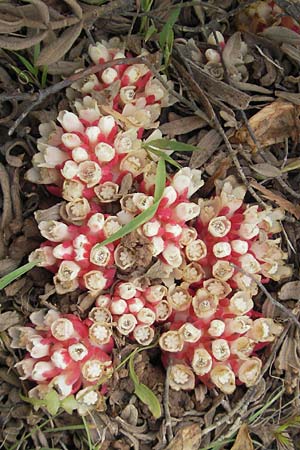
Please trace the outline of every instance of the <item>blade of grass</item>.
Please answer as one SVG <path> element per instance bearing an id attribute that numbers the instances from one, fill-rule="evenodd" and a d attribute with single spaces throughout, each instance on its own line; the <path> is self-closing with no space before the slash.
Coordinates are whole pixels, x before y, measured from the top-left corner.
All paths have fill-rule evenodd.
<path id="1" fill-rule="evenodd" d="M 44 89 L 46 87 L 48 71 L 48 66 L 43 66 L 41 78 L 41 88 Z"/>
<path id="2" fill-rule="evenodd" d="M 88 425 L 86 421 L 84 416 L 82 416 L 82 419 L 86 433 L 88 442 L 88 446 L 89 450 L 94 450 L 94 446 L 93 446 L 91 437 Z"/>
<path id="3" fill-rule="evenodd" d="M 163 138 L 159 139 L 153 140 L 147 143 L 144 143 L 144 148 L 148 150 L 168 150 L 181 152 L 182 151 L 201 151 L 201 149 L 197 147 L 174 140 L 169 140 L 165 138 Z"/>
<path id="4" fill-rule="evenodd" d="M 154 149 L 150 147 L 151 148 L 144 147 L 147 151 L 154 154 L 159 157 L 164 159 L 165 161 L 179 169 L 183 168 L 182 167 L 180 164 L 167 154 L 160 150 Z"/>
<path id="5" fill-rule="evenodd" d="M 18 278 L 26 273 L 30 270 L 37 265 L 38 261 L 32 261 L 20 267 L 6 275 L 1 278 L 0 279 L 0 291 Z"/>
<path id="6" fill-rule="evenodd" d="M 159 206 L 160 201 L 163 194 L 166 182 L 166 173 L 165 160 L 161 158 L 158 163 L 155 184 L 154 203 L 148 208 L 137 216 L 115 233 L 97 245 L 99 247 L 106 245 L 120 239 L 135 230 L 146 222 L 150 220 L 155 214 Z"/>

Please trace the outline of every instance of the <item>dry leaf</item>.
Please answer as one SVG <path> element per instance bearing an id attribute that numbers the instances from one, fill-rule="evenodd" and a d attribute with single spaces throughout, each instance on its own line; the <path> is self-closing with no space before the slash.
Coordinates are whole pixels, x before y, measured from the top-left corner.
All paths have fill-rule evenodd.
<path id="1" fill-rule="evenodd" d="M 254 450 L 254 447 L 251 439 L 249 433 L 247 424 L 244 423 L 240 428 L 238 433 L 234 444 L 231 450 Z"/>
<path id="2" fill-rule="evenodd" d="M 271 178 L 273 178 L 281 176 L 281 171 L 277 168 L 268 163 L 259 163 L 261 164 L 256 164 L 251 166 L 252 169 L 256 172 L 264 177 Z"/>
<path id="3" fill-rule="evenodd" d="M 278 296 L 280 300 L 288 300 L 292 299 L 296 300 L 300 300 L 300 281 L 291 281 L 293 282 L 288 282 L 283 285 L 279 291 Z"/>
<path id="4" fill-rule="evenodd" d="M 204 120 L 197 116 L 189 116 L 173 120 L 169 122 L 162 124 L 159 128 L 162 133 L 170 138 L 174 138 L 176 136 L 180 135 L 185 134 L 203 127 L 207 124 Z"/>
<path id="5" fill-rule="evenodd" d="M 200 426 L 196 424 L 192 424 L 179 429 L 175 436 L 165 450 L 198 450 L 201 442 L 201 433 Z M 245 450 L 247 449 L 242 449 Z"/>
<path id="6" fill-rule="evenodd" d="M 19 314 L 15 311 L 7 311 L 7 312 L 0 314 L 0 332 L 2 332 L 6 330 L 12 326 L 15 325 L 20 322 L 20 318 Z"/>
<path id="7" fill-rule="evenodd" d="M 249 124 L 255 136 L 257 143 L 262 147 L 269 146 L 276 143 L 280 143 L 285 141 L 285 139 L 291 137 L 294 141 L 298 140 L 300 128 L 300 122 L 298 118 L 299 112 L 299 107 L 289 102 L 280 100 L 272 103 L 261 109 L 261 110 L 249 119 Z M 244 126 L 236 133 L 234 138 L 239 143 L 247 143 L 253 150 L 257 150 L 256 146 L 248 132 L 247 128 Z"/>
<path id="8" fill-rule="evenodd" d="M 14 37 L 0 36 L 0 47 L 4 49 L 14 51 L 21 50 L 32 47 L 40 42 L 47 36 L 48 32 L 48 30 L 47 30 L 30 37 Z"/>
<path id="9" fill-rule="evenodd" d="M 264 30 L 261 34 L 265 37 L 271 40 L 272 42 L 283 43 L 295 44 L 296 45 L 300 43 L 300 35 L 296 32 L 288 28 L 284 27 L 276 26 L 272 26 Z"/>
<path id="10" fill-rule="evenodd" d="M 300 219 L 300 205 L 298 204 L 294 204 L 287 200 L 281 196 L 272 192 L 272 191 L 264 187 L 255 181 L 251 181 L 250 184 L 254 189 L 256 189 L 262 193 L 265 198 L 269 200 L 274 202 L 283 209 L 293 215 L 298 219 Z"/>
<path id="11" fill-rule="evenodd" d="M 80 34 L 82 29 L 83 23 L 81 20 L 80 22 L 68 28 L 61 34 L 59 38 L 44 47 L 41 52 L 37 60 L 37 66 L 49 65 L 54 63 L 61 59 L 69 50 L 73 44 Z"/>

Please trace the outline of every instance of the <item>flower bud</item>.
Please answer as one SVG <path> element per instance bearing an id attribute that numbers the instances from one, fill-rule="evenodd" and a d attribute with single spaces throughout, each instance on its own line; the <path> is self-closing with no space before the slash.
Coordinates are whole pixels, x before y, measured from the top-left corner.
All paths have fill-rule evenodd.
<path id="1" fill-rule="evenodd" d="M 174 286 L 169 287 L 167 298 L 170 303 L 172 307 L 175 311 L 184 311 L 188 309 L 191 303 L 192 299 L 191 295 L 189 293 L 188 289 L 184 288 L 186 287 L 172 285 Z"/>
<path id="2" fill-rule="evenodd" d="M 190 264 L 186 265 L 183 269 L 182 279 L 186 282 L 190 284 L 196 283 L 200 281 L 204 276 L 204 272 L 200 264 L 199 264 L 195 262 L 191 262 Z"/>
<path id="3" fill-rule="evenodd" d="M 188 323 L 186 323 L 180 327 L 179 331 L 182 335 L 184 342 L 194 343 L 197 342 L 200 338 L 202 334 L 200 329 L 196 328 L 193 324 L 186 322 Z"/>
<path id="4" fill-rule="evenodd" d="M 109 249 L 105 246 L 99 246 L 99 244 L 97 244 L 92 247 L 89 259 L 90 259 L 90 262 L 98 266 L 103 267 L 107 266 L 109 264 L 111 257 L 111 253 Z"/>
<path id="5" fill-rule="evenodd" d="M 210 372 L 212 367 L 212 358 L 208 351 L 206 349 L 202 348 L 196 348 L 194 352 L 193 358 L 191 364 L 194 371 L 196 375 L 201 376 L 203 376 Z"/>
<path id="6" fill-rule="evenodd" d="M 215 366 L 211 371 L 210 376 L 211 381 L 224 393 L 227 394 L 231 394 L 235 391 L 236 387 L 235 382 L 235 375 L 231 368 L 225 365 L 220 364 L 220 365 Z"/>
<path id="7" fill-rule="evenodd" d="M 33 368 L 36 362 L 36 359 L 28 357 L 20 361 L 14 365 L 18 372 L 21 380 L 25 380 L 29 378 L 31 378 Z"/>
<path id="8" fill-rule="evenodd" d="M 151 325 L 155 322 L 156 318 L 155 312 L 153 311 L 149 308 L 143 307 L 143 308 L 139 310 L 136 316 L 139 322 L 146 324 L 150 326 Z"/>
<path id="9" fill-rule="evenodd" d="M 165 187 L 162 197 L 163 200 L 167 199 L 167 203 L 166 206 L 169 206 L 173 204 L 176 200 L 178 196 L 177 192 L 176 191 L 173 186 L 169 186 Z"/>
<path id="10" fill-rule="evenodd" d="M 184 390 L 190 390 L 194 389 L 195 385 L 195 377 L 193 372 L 190 367 L 184 364 L 173 364 L 170 368 L 169 376 L 169 380 L 170 386 L 173 390 L 177 391 Z"/>
<path id="11" fill-rule="evenodd" d="M 53 371 L 55 368 L 52 362 L 42 361 L 40 361 L 35 364 L 32 370 L 31 375 L 31 379 L 38 382 L 43 382 L 51 378 L 53 373 Z"/>
<path id="12" fill-rule="evenodd" d="M 119 185 L 115 183 L 111 182 L 108 181 L 95 187 L 94 191 L 100 202 L 105 203 L 109 203 L 114 201 L 118 199 L 118 197 Z"/>
<path id="13" fill-rule="evenodd" d="M 217 319 L 210 321 L 210 326 L 208 330 L 208 334 L 213 337 L 218 337 L 222 335 L 224 333 L 225 329 L 225 323 L 221 320 Z"/>
<path id="14" fill-rule="evenodd" d="M 254 256 L 248 253 L 239 257 L 239 261 L 241 264 L 241 266 L 244 271 L 249 273 L 252 274 L 259 272 L 261 270 L 261 266 L 259 262 L 254 258 Z"/>
<path id="15" fill-rule="evenodd" d="M 92 187 L 99 183 L 101 179 L 102 175 L 102 172 L 100 166 L 96 163 L 92 161 L 84 161 L 79 164 L 78 169 L 78 176 L 80 180 L 87 184 L 87 187 Z"/>
<path id="16" fill-rule="evenodd" d="M 122 270 L 126 270 L 132 267 L 136 264 L 136 256 L 134 252 L 130 249 L 126 247 L 121 244 L 119 244 L 116 248 L 114 252 L 114 257 L 116 266 L 120 269 Z"/>
<path id="17" fill-rule="evenodd" d="M 211 235 L 218 238 L 226 236 L 229 232 L 231 228 L 231 222 L 224 216 L 219 216 L 210 220 L 208 227 L 208 230 Z"/>
<path id="18" fill-rule="evenodd" d="M 200 290 L 205 292 L 205 289 L 201 290 L 202 289 L 199 289 L 194 297 L 193 296 L 192 302 L 193 308 L 195 313 L 198 318 L 202 319 L 206 319 L 212 317 L 215 313 L 218 307 L 219 303 L 219 299 L 215 296 L 210 295 L 207 291 L 204 294 L 200 294 Z"/>
<path id="19" fill-rule="evenodd" d="M 153 203 L 153 198 L 152 196 L 148 196 L 142 193 L 138 193 L 140 192 L 133 194 L 133 195 L 132 199 L 134 204 L 138 209 L 138 210 L 143 211 L 149 208 Z"/>
<path id="20" fill-rule="evenodd" d="M 144 325 L 138 324 L 133 331 L 133 336 L 134 338 L 139 344 L 144 345 L 150 345 L 153 340 L 155 335 L 154 330 L 151 326 L 142 324 Z"/>
<path id="21" fill-rule="evenodd" d="M 242 383 L 243 382 L 248 387 L 255 385 L 259 378 L 261 373 L 262 363 L 260 359 L 256 357 L 252 357 L 244 361 L 240 367 L 238 371 L 238 377 Z"/>
<path id="22" fill-rule="evenodd" d="M 205 52 L 205 56 L 207 60 L 208 61 L 212 63 L 220 63 L 221 61 L 221 57 L 218 51 L 213 49 L 207 49 Z"/>
<path id="23" fill-rule="evenodd" d="M 87 381 L 92 383 L 98 381 L 103 377 L 105 376 L 109 367 L 109 361 L 105 362 L 102 362 L 96 359 L 92 359 L 85 362 L 81 370 L 82 370 L 82 375 Z"/>
<path id="24" fill-rule="evenodd" d="M 230 356 L 230 349 L 227 340 L 223 339 L 217 339 L 212 341 L 212 354 L 216 360 L 220 361 L 224 361 L 228 359 Z"/>
<path id="25" fill-rule="evenodd" d="M 68 349 L 69 354 L 73 361 L 75 361 L 75 362 L 83 360 L 88 354 L 88 350 L 86 346 L 81 343 L 76 343 L 69 346 Z"/>
<path id="26" fill-rule="evenodd" d="M 102 44 L 98 42 L 94 45 L 89 45 L 88 52 L 89 55 L 94 64 L 99 64 L 100 61 L 106 62 L 110 60 L 110 55 L 108 49 Z"/>
<path id="27" fill-rule="evenodd" d="M 223 281 L 216 279 L 213 278 L 206 280 L 203 282 L 203 286 L 209 294 L 215 296 L 220 299 L 226 298 L 232 290 L 229 284 Z"/>
<path id="28" fill-rule="evenodd" d="M 121 315 L 127 312 L 128 306 L 126 301 L 122 299 L 115 299 L 111 301 L 110 308 L 112 314 Z"/>
<path id="29" fill-rule="evenodd" d="M 102 142 L 101 142 L 97 144 L 95 148 L 95 154 L 100 163 L 104 163 L 112 161 L 112 160 L 115 156 L 115 149 L 110 145 L 106 143 Z"/>
<path id="30" fill-rule="evenodd" d="M 113 83 L 118 77 L 118 71 L 111 67 L 110 68 L 104 69 L 104 71 L 102 73 L 101 78 L 104 83 L 109 85 Z"/>
<path id="31" fill-rule="evenodd" d="M 163 351 L 172 352 L 178 352 L 182 350 L 183 348 L 184 343 L 182 335 L 177 331 L 169 331 L 162 334 L 159 340 L 159 344 L 161 348 Z"/>
<path id="32" fill-rule="evenodd" d="M 116 125 L 115 120 L 112 115 L 107 115 L 109 116 L 104 116 L 100 118 L 98 125 L 102 133 L 104 133 L 105 136 L 109 135 L 112 130 L 115 126 Z"/>
<path id="33" fill-rule="evenodd" d="M 73 149 L 76 147 L 80 146 L 81 144 L 82 143 L 80 137 L 73 133 L 64 133 L 61 138 L 63 144 L 69 149 Z"/>
<path id="34" fill-rule="evenodd" d="M 248 251 L 248 246 L 249 248 L 247 241 L 245 241 L 237 239 L 238 240 L 235 240 L 231 241 L 231 245 L 232 249 L 234 252 L 239 254 L 242 255 L 246 254 Z"/>
<path id="35" fill-rule="evenodd" d="M 61 173 L 64 178 L 68 180 L 72 180 L 73 178 L 77 176 L 78 172 L 78 167 L 77 163 L 71 160 L 67 160 L 69 161 L 66 161 L 62 169 L 61 168 Z"/>
<path id="36" fill-rule="evenodd" d="M 30 253 L 29 257 L 28 258 L 29 262 L 31 262 L 36 261 L 38 267 L 46 267 L 54 265 L 56 262 L 56 258 L 53 254 L 53 247 L 49 246 L 44 246 L 42 247 L 37 249 Z"/>
<path id="37" fill-rule="evenodd" d="M 51 356 L 51 360 L 55 366 L 55 367 L 60 369 L 63 370 L 67 368 L 71 361 L 71 359 L 67 349 L 62 348 L 53 352 Z"/>
<path id="38" fill-rule="evenodd" d="M 154 310 L 156 315 L 156 321 L 159 322 L 163 322 L 167 320 L 170 316 L 172 312 L 172 308 L 168 301 L 166 300 L 162 300 L 154 306 Z"/>
<path id="39" fill-rule="evenodd" d="M 181 235 L 179 241 L 180 245 L 185 246 L 187 246 L 197 239 L 197 231 L 195 228 L 191 227 L 183 227 Z"/>
<path id="40" fill-rule="evenodd" d="M 66 374 L 62 374 L 53 378 L 51 382 L 50 386 L 55 388 L 59 395 L 64 398 L 72 394 L 73 385 L 70 383 Z"/>
<path id="41" fill-rule="evenodd" d="M 281 334 L 283 330 L 283 326 L 274 322 L 273 319 L 267 318 L 261 318 L 254 320 L 253 325 L 247 334 L 248 337 L 252 339 L 256 342 L 273 342 L 277 336 Z"/>
<path id="42" fill-rule="evenodd" d="M 79 163 L 85 161 L 89 159 L 89 155 L 87 151 L 87 150 L 80 146 L 75 148 L 72 151 L 72 157 L 75 162 Z"/>
<path id="43" fill-rule="evenodd" d="M 101 213 L 96 213 L 91 216 L 90 217 L 87 223 L 87 224 L 89 228 L 92 233 L 97 233 L 103 229 L 105 218 L 103 214 Z"/>
<path id="44" fill-rule="evenodd" d="M 189 261 L 199 261 L 207 256 L 207 249 L 206 245 L 203 240 L 197 239 L 196 239 L 186 245 L 185 252 L 187 257 Z"/>
<path id="45" fill-rule="evenodd" d="M 234 273 L 234 269 L 230 264 L 228 261 L 218 261 L 213 265 L 212 270 L 212 275 L 217 279 L 221 281 L 225 282 L 230 279 L 233 275 Z"/>
<path id="46" fill-rule="evenodd" d="M 142 230 L 143 234 L 147 237 L 152 237 L 157 235 L 160 229 L 161 225 L 161 223 L 157 220 L 152 220 L 142 225 Z"/>
<path id="47" fill-rule="evenodd" d="M 162 237 L 158 236 L 154 236 L 151 240 L 152 246 L 152 255 L 155 257 L 161 254 L 163 251 L 165 247 L 165 243 Z"/>
<path id="48" fill-rule="evenodd" d="M 130 313 L 132 313 L 135 315 L 141 310 L 143 309 L 144 305 L 145 302 L 139 298 L 137 297 L 135 298 L 133 298 L 127 301 L 128 308 Z"/>
<path id="49" fill-rule="evenodd" d="M 189 221 L 198 216 L 200 212 L 200 206 L 191 202 L 189 203 L 179 203 L 175 208 L 175 213 L 177 218 L 185 222 Z"/>
<path id="50" fill-rule="evenodd" d="M 65 180 L 63 184 L 63 188 L 62 193 L 63 198 L 69 202 L 71 202 L 76 201 L 76 200 L 81 198 L 83 194 L 84 186 L 81 182 L 74 180 Z"/>
<path id="51" fill-rule="evenodd" d="M 74 113 L 66 111 L 61 111 L 58 116 L 58 120 L 61 124 L 65 131 L 70 132 L 68 133 L 77 132 L 83 133 L 84 131 L 84 127 L 80 120 Z"/>
<path id="52" fill-rule="evenodd" d="M 251 318 L 247 316 L 237 316 L 235 317 L 230 319 L 226 319 L 226 331 L 230 333 L 234 333 L 243 334 L 247 332 L 251 329 L 252 325 L 253 322 Z"/>
<path id="53" fill-rule="evenodd" d="M 151 303 L 157 303 L 161 301 L 167 294 L 167 289 L 165 286 L 161 285 L 155 285 L 148 287 L 144 293 L 144 295 L 147 301 Z"/>
<path id="54" fill-rule="evenodd" d="M 133 283 L 129 282 L 121 282 L 117 287 L 116 291 L 120 296 L 122 298 L 126 300 L 127 300 L 131 299 L 135 297 L 137 292 L 136 288 Z"/>
<path id="55" fill-rule="evenodd" d="M 76 279 L 68 281 L 61 281 L 57 274 L 56 276 L 53 277 L 53 279 L 54 283 L 57 294 L 62 295 L 66 293 L 75 291 L 79 286 L 78 280 Z"/>
<path id="56" fill-rule="evenodd" d="M 238 316 L 243 315 L 250 311 L 253 307 L 254 306 L 253 301 L 249 294 L 247 292 L 239 291 L 233 295 L 230 299 L 229 311 L 234 314 Z"/>
<path id="57" fill-rule="evenodd" d="M 119 231 L 122 226 L 117 216 L 110 216 L 105 219 L 103 227 L 103 230 L 106 237 L 107 238 L 109 237 L 118 231 Z"/>
<path id="58" fill-rule="evenodd" d="M 210 33 L 207 39 L 207 43 L 211 45 L 221 45 L 225 43 L 224 37 L 222 33 L 220 31 L 217 31 Z"/>
<path id="59" fill-rule="evenodd" d="M 123 104 L 132 103 L 135 99 L 135 93 L 136 87 L 134 86 L 127 86 L 120 89 L 120 99 Z"/>
<path id="60" fill-rule="evenodd" d="M 226 242 L 219 242 L 213 245 L 213 254 L 218 258 L 224 258 L 230 255 L 231 253 L 231 247 L 230 243 Z"/>
<path id="61" fill-rule="evenodd" d="M 126 336 L 130 334 L 134 329 L 137 324 L 137 320 L 133 314 L 123 314 L 118 320 L 117 325 L 117 329 L 121 334 Z"/>
<path id="62" fill-rule="evenodd" d="M 92 325 L 89 329 L 89 337 L 91 341 L 94 345 L 99 346 L 103 345 L 109 342 L 112 335 L 112 330 L 110 325 L 106 323 L 100 323 L 96 322 L 92 324 Z"/>
<path id="63" fill-rule="evenodd" d="M 95 144 L 98 140 L 98 138 L 101 132 L 98 126 L 91 126 L 86 128 L 85 133 L 86 137 L 88 138 L 89 144 Z"/>
<path id="64" fill-rule="evenodd" d="M 104 289 L 107 283 L 107 280 L 101 271 L 93 270 L 91 271 L 86 273 L 83 277 L 84 283 L 86 288 L 91 291 L 99 291 Z"/>
<path id="65" fill-rule="evenodd" d="M 58 273 L 57 274 L 61 281 L 71 281 L 77 278 L 78 275 L 81 269 L 80 266 L 75 263 L 71 261 L 62 261 L 59 267 Z"/>
<path id="66" fill-rule="evenodd" d="M 182 262 L 182 258 L 180 250 L 175 244 L 169 243 L 171 244 L 167 244 L 167 245 L 163 251 L 162 254 L 167 263 L 171 266 L 176 268 L 180 266 Z"/>
<path id="67" fill-rule="evenodd" d="M 109 306 L 111 299 L 110 295 L 107 294 L 107 295 L 102 294 L 96 297 L 95 303 L 96 307 L 103 308 L 107 308 Z"/>
<path id="68" fill-rule="evenodd" d="M 50 221 L 41 221 L 38 225 L 40 231 L 42 236 L 49 240 L 53 242 L 61 242 L 70 238 L 70 234 L 68 230 L 68 225 L 64 224 L 64 223 L 53 220 L 48 220 Z"/>
<path id="69" fill-rule="evenodd" d="M 94 322 L 104 323 L 109 324 L 112 322 L 112 317 L 110 312 L 108 308 L 106 307 L 101 307 L 97 306 L 92 309 L 89 314 L 89 318 Z"/>
<path id="70" fill-rule="evenodd" d="M 56 320 L 51 324 L 51 332 L 53 336 L 56 339 L 60 341 L 64 341 L 70 339 L 75 336 L 75 332 L 74 327 L 72 323 L 69 319 L 64 318 L 60 318 Z"/>
<path id="71" fill-rule="evenodd" d="M 29 352 L 31 357 L 36 358 L 42 358 L 49 355 L 50 348 L 49 344 L 45 342 L 43 337 L 37 334 L 38 335 L 35 335 L 29 336 L 26 346 L 27 351 Z"/>
<path id="72" fill-rule="evenodd" d="M 230 342 L 230 348 L 232 355 L 234 355 L 243 360 L 247 358 L 252 354 L 254 350 L 255 342 L 247 337 L 248 336 L 242 336 Z"/>
<path id="73" fill-rule="evenodd" d="M 138 151 L 133 151 L 128 153 L 122 160 L 120 164 L 120 170 L 123 171 L 131 173 L 134 177 L 136 177 L 141 174 L 146 164 L 146 159 L 147 155 L 144 150 L 140 150 Z"/>

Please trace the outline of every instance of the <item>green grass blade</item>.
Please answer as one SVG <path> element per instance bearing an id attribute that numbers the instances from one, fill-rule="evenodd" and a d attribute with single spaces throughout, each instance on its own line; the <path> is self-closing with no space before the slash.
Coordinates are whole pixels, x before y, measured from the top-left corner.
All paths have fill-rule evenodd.
<path id="1" fill-rule="evenodd" d="M 158 162 L 156 176 L 155 184 L 154 201 L 155 203 L 160 201 L 164 191 L 166 183 L 166 168 L 165 161 L 162 157 Z"/>
<path id="2" fill-rule="evenodd" d="M 192 145 L 179 142 L 175 140 L 169 140 L 165 138 L 160 138 L 162 139 L 157 139 L 149 142 L 149 143 L 144 144 L 144 148 L 148 149 L 149 150 L 153 149 L 154 150 L 168 150 L 180 152 L 184 151 L 197 151 L 201 150 L 201 149 Z"/>
<path id="3" fill-rule="evenodd" d="M 147 146 L 144 146 L 144 147 L 147 151 L 156 155 L 163 159 L 170 164 L 179 169 L 183 168 L 182 167 L 180 164 L 167 154 L 160 150 L 155 149 Z"/>
<path id="4" fill-rule="evenodd" d="M 37 261 L 33 261 L 26 264 L 20 267 L 6 275 L 1 278 L 0 279 L 0 290 L 4 289 L 7 286 L 12 282 L 26 273 L 30 270 L 37 265 Z"/>
<path id="5" fill-rule="evenodd" d="M 35 68 L 31 63 L 31 62 L 21 55 L 16 52 L 13 53 L 16 55 L 16 56 L 30 73 L 35 77 L 36 77 L 38 72 L 38 68 Z"/>
<path id="6" fill-rule="evenodd" d="M 120 229 L 105 240 L 98 244 L 98 247 L 106 245 L 120 239 L 135 230 L 146 222 L 152 219 L 156 212 L 159 206 L 160 201 L 164 191 L 166 180 L 166 168 L 164 159 L 161 159 L 158 163 L 156 175 L 155 184 L 154 202 L 151 206 L 134 218 Z"/>
<path id="7" fill-rule="evenodd" d="M 41 78 L 41 88 L 44 89 L 46 87 L 48 71 L 48 66 L 43 66 Z"/>
<path id="8" fill-rule="evenodd" d="M 132 354 L 129 360 L 129 373 L 132 380 L 134 384 L 135 389 L 135 393 L 142 402 L 147 405 L 150 411 L 155 418 L 159 418 L 161 415 L 161 407 L 158 399 L 151 389 L 142 383 L 140 383 L 134 369 L 134 358 L 135 354 Z"/>

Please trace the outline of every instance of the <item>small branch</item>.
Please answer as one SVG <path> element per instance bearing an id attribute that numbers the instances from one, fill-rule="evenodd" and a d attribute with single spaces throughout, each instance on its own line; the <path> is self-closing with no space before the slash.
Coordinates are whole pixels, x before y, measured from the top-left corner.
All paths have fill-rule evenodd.
<path id="1" fill-rule="evenodd" d="M 163 403 L 165 415 L 165 420 L 167 435 L 168 442 L 170 443 L 174 436 L 173 434 L 172 425 L 172 419 L 170 414 L 169 403 L 169 387 L 170 369 L 170 365 L 167 370 L 165 383 L 164 392 L 164 396 Z"/>

